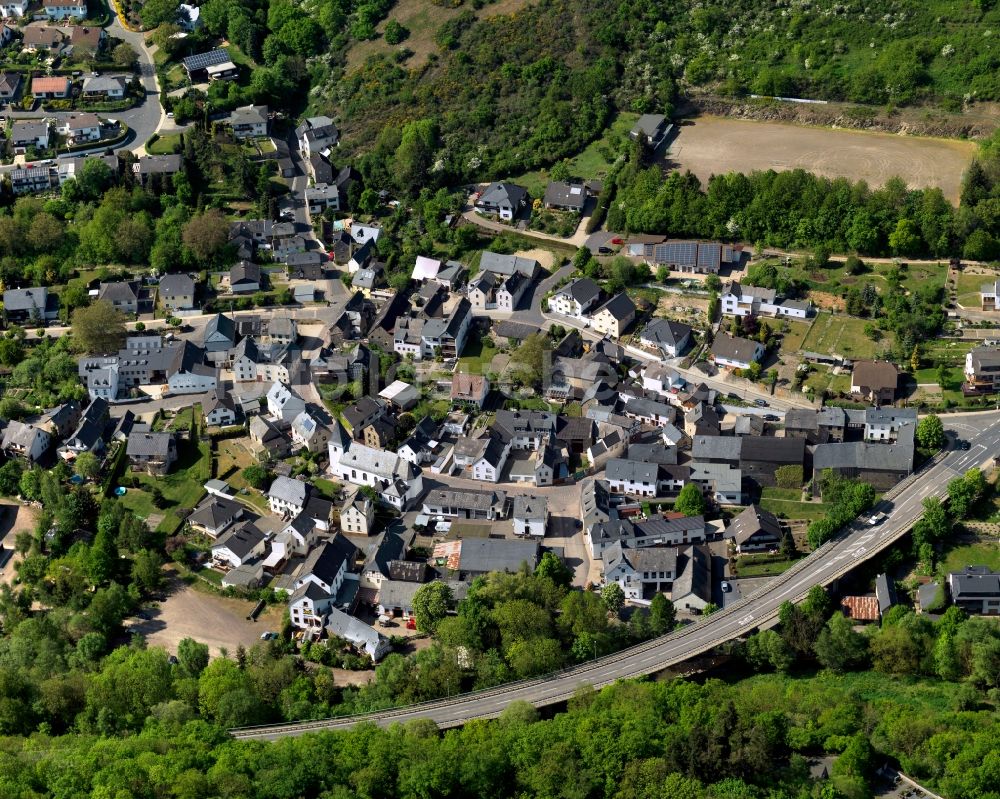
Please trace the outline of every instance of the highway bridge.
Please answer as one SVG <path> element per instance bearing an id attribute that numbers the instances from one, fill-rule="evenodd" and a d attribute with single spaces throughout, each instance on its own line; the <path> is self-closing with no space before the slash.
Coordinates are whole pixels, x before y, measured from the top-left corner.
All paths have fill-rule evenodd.
<path id="1" fill-rule="evenodd" d="M 235 738 L 269 740 L 323 730 L 346 730 L 365 720 L 384 726 L 427 718 L 443 729 L 460 726 L 470 720 L 495 718 L 514 701 L 524 701 L 538 707 L 565 702 L 583 685 L 600 688 L 622 679 L 651 675 L 692 658 L 775 619 L 784 601 L 800 602 L 814 585 L 829 585 L 904 536 L 922 514 L 922 501 L 929 496 L 944 498 L 948 482 L 974 467 L 988 465 L 1000 452 L 1000 411 L 950 416 L 944 423 L 953 437 L 952 446 L 887 493 L 876 508 L 889 518 L 874 528 L 861 519 L 844 529 L 841 534 L 741 601 L 676 632 L 551 675 L 418 704 L 363 715 L 238 729 L 230 731 Z"/>

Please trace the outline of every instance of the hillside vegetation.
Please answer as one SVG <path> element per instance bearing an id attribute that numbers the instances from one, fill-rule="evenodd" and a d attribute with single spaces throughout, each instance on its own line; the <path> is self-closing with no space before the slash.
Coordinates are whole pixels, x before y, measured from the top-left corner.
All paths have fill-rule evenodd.
<path id="1" fill-rule="evenodd" d="M 993 0 L 916 3 L 888 0 L 836 2 L 829 0 L 765 3 L 754 0 L 677 4 L 644 0 L 543 0 L 509 15 L 492 15 L 490 5 L 480 10 L 453 1 L 433 37 L 437 51 L 425 55 L 427 31 L 422 29 L 417 58 L 405 38 L 394 47 L 379 39 L 380 47 L 360 66 L 346 71 L 340 54 L 331 56 L 325 75 L 315 73 L 313 106 L 339 114 L 348 147 L 367 150 L 384 129 L 390 138 L 408 121 L 431 118 L 441 133 L 436 173 L 460 179 L 503 175 L 532 169 L 576 153 L 605 126 L 613 110 L 632 111 L 669 110 L 681 92 L 717 91 L 738 96 L 750 92 L 877 104 L 935 103 L 955 110 L 966 100 L 1000 100 L 1000 52 L 993 33 L 1000 35 L 1000 9 Z M 412 0 L 404 8 L 407 21 L 418 13 Z"/>

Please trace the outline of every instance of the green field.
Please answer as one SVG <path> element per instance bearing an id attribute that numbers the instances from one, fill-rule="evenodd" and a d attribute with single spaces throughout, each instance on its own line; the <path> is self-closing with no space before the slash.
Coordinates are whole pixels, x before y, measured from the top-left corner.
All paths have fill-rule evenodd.
<path id="1" fill-rule="evenodd" d="M 789 332 L 782 333 L 781 350 L 789 354 L 803 350 L 803 343 L 811 327 L 811 323 L 807 321 L 784 320 L 780 325 L 779 330 L 783 330 L 787 325 Z"/>
<path id="2" fill-rule="evenodd" d="M 780 574 L 787 570 L 795 563 L 795 559 L 782 558 L 778 556 L 772 556 L 765 554 L 743 555 L 737 559 L 734 574 L 740 578 L 749 577 L 768 577 Z"/>
<path id="3" fill-rule="evenodd" d="M 638 118 L 638 114 L 621 112 L 601 137 L 590 144 L 580 153 L 569 160 L 569 170 L 571 175 L 586 180 L 603 179 L 607 174 L 629 132 Z M 541 197 L 550 179 L 548 170 L 543 169 L 533 171 L 511 178 L 512 181 L 525 187 L 532 197 Z"/>
<path id="4" fill-rule="evenodd" d="M 150 141 L 146 146 L 147 153 L 154 155 L 165 155 L 180 152 L 182 137 L 182 133 L 169 133 L 159 135 L 155 141 Z"/>
<path id="5" fill-rule="evenodd" d="M 958 303 L 967 309 L 978 310 L 981 306 L 980 288 L 983 284 L 990 282 L 992 276 L 960 273 L 956 277 L 956 289 Z M 994 281 L 997 276 L 993 276 Z"/>
<path id="6" fill-rule="evenodd" d="M 762 508 L 782 518 L 793 520 L 800 520 L 811 521 L 827 516 L 828 506 L 823 503 L 794 501 L 766 497 L 762 497 L 760 504 Z"/>
<path id="7" fill-rule="evenodd" d="M 498 350 L 494 348 L 491 341 L 487 338 L 470 339 L 463 351 L 463 355 L 458 362 L 458 371 L 471 374 L 484 374 L 488 372 L 492 361 Z"/>
<path id="8" fill-rule="evenodd" d="M 877 343 L 865 336 L 864 329 L 869 322 L 841 314 L 835 314 L 822 310 L 817 315 L 809 332 L 802 343 L 802 350 L 826 354 L 834 354 L 853 359 L 858 358 L 872 358 L 888 349 L 891 344 L 892 334 L 884 332 L 884 338 Z"/>
<path id="9" fill-rule="evenodd" d="M 960 571 L 969 565 L 985 565 L 993 571 L 1000 571 L 1000 546 L 996 543 L 980 543 L 960 546 L 950 549 L 939 565 L 939 574 L 943 580 L 949 572 Z"/>

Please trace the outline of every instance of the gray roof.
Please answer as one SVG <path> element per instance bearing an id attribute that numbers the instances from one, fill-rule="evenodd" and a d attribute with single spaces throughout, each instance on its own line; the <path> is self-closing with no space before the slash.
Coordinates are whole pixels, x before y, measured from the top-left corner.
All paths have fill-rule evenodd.
<path id="1" fill-rule="evenodd" d="M 516 572 L 526 562 L 531 570 L 537 565 L 539 550 L 538 542 L 530 541 L 484 538 L 466 538 L 461 541 L 460 564 L 460 571 L 483 573 L 493 571 Z"/>
<path id="2" fill-rule="evenodd" d="M 744 543 L 757 533 L 763 533 L 780 539 L 782 535 L 781 527 L 776 516 L 756 505 L 751 505 L 733 519 L 726 530 L 726 538 L 732 538 L 738 545 Z"/>
<path id="3" fill-rule="evenodd" d="M 385 576 L 389 576 L 389 566 L 390 562 L 401 559 L 405 554 L 407 549 L 413 541 L 414 535 L 413 531 L 406 531 L 402 534 L 388 531 L 384 531 L 368 546 L 366 560 L 363 567 L 364 571 L 376 571 Z"/>
<path id="4" fill-rule="evenodd" d="M 44 138 L 49 134 L 49 124 L 44 121 L 36 122 L 16 120 L 12 123 L 10 135 L 11 141 L 15 141 L 31 139 Z"/>
<path id="5" fill-rule="evenodd" d="M 636 572 L 666 572 L 675 573 L 677 566 L 677 549 L 673 547 L 652 547 L 636 549 L 630 548 L 624 545 L 620 541 L 616 541 L 601 553 L 606 574 L 624 561 Z"/>
<path id="6" fill-rule="evenodd" d="M 117 281 L 119 282 L 101 283 L 98 298 L 112 302 L 137 302 L 139 295 L 139 285 L 138 281 Z"/>
<path id="7" fill-rule="evenodd" d="M 630 397 L 625 401 L 624 408 L 625 415 L 631 414 L 637 417 L 646 418 L 651 418 L 662 417 L 671 421 L 675 419 L 677 412 L 676 407 L 659 401 L 638 397 Z"/>
<path id="8" fill-rule="evenodd" d="M 246 522 L 224 534 L 212 548 L 213 550 L 225 547 L 238 557 L 242 559 L 251 553 L 264 539 L 264 535 L 252 522 Z"/>
<path id="9" fill-rule="evenodd" d="M 425 507 L 450 507 L 483 512 L 493 509 L 501 510 L 506 503 L 507 495 L 502 491 L 463 489 L 449 489 L 434 489 L 428 492 L 423 501 Z"/>
<path id="10" fill-rule="evenodd" d="M 771 436 L 744 436 L 739 438 L 740 444 L 740 461 L 758 461 L 776 464 L 803 464 L 805 456 L 805 440 L 801 438 L 779 438 Z"/>
<path id="11" fill-rule="evenodd" d="M 266 123 L 268 119 L 268 106 L 264 105 L 246 105 L 248 106 L 239 107 L 230 112 L 226 120 L 231 126 L 250 125 L 254 125 L 262 122 Z"/>
<path id="12" fill-rule="evenodd" d="M 716 357 L 739 362 L 750 362 L 754 360 L 761 344 L 741 337 L 735 337 L 725 333 L 720 333 L 715 339 L 710 350 Z"/>
<path id="13" fill-rule="evenodd" d="M 866 409 L 865 418 L 866 424 L 894 425 L 910 424 L 915 426 L 917 422 L 917 409 L 913 408 L 872 408 Z"/>
<path id="14" fill-rule="evenodd" d="M 477 204 L 486 204 L 496 206 L 509 205 L 515 209 L 527 199 L 527 190 L 515 184 L 502 182 L 493 182 L 481 194 Z"/>
<path id="15" fill-rule="evenodd" d="M 665 344 L 671 346 L 675 346 L 686 338 L 690 336 L 692 329 L 689 325 L 665 319 L 652 319 L 641 332 L 641 339 L 658 344 Z"/>
<path id="16" fill-rule="evenodd" d="M 886 573 L 882 573 L 876 576 L 875 587 L 876 596 L 879 606 L 879 611 L 882 616 L 897 602 L 895 590 L 895 583 Z"/>
<path id="17" fill-rule="evenodd" d="M 4 449 L 15 447 L 22 447 L 26 450 L 30 450 L 32 444 L 37 437 L 47 435 L 44 431 L 30 424 L 23 423 L 16 420 L 11 420 L 4 431 L 3 441 L 2 445 Z"/>
<path id="18" fill-rule="evenodd" d="M 500 274 L 509 275 L 516 271 L 520 272 L 526 276 L 533 278 L 538 268 L 538 264 L 536 260 L 513 255 L 501 254 L 485 250 L 480 257 L 480 271 L 489 271 Z"/>
<path id="19" fill-rule="evenodd" d="M 330 608 L 325 628 L 329 636 L 345 639 L 357 647 L 362 647 L 371 657 L 375 658 L 378 651 L 384 644 L 386 638 L 373 628 L 358 619 L 343 612 L 336 608 Z"/>
<path id="20" fill-rule="evenodd" d="M 661 114 L 647 114 L 641 115 L 631 130 L 635 133 L 642 133 L 651 139 L 656 137 L 666 123 L 666 117 Z"/>
<path id="21" fill-rule="evenodd" d="M 138 432 L 134 431 L 128 437 L 127 452 L 128 458 L 136 458 L 147 460 L 165 461 L 169 458 L 173 437 L 172 433 L 162 432 L 157 433 L 151 432 Z"/>
<path id="22" fill-rule="evenodd" d="M 658 464 L 622 459 L 612 459 L 607 462 L 606 469 L 606 476 L 609 481 L 624 481 L 655 484 L 658 476 Z"/>
<path id="23" fill-rule="evenodd" d="M 580 278 L 573 281 L 557 293 L 567 295 L 582 305 L 596 300 L 600 295 L 601 289 L 595 282 L 588 278 Z"/>
<path id="24" fill-rule="evenodd" d="M 164 275 L 159 282 L 159 290 L 161 298 L 170 298 L 189 295 L 193 296 L 194 292 L 195 284 L 194 280 L 186 273 Z"/>
<path id="25" fill-rule="evenodd" d="M 967 566 L 963 572 L 951 572 L 948 576 L 948 581 L 954 601 L 989 598 L 1000 598 L 1000 573 L 991 571 L 985 566 Z"/>
<path id="26" fill-rule="evenodd" d="M 908 472 L 912 469 L 914 452 L 913 443 L 894 443 L 847 442 L 823 444 L 816 446 L 813 456 L 814 470 L 821 471 L 826 468 L 841 469 L 854 469 L 875 471 Z"/>
<path id="27" fill-rule="evenodd" d="M 628 445 L 627 456 L 629 460 L 666 465 L 676 465 L 678 461 L 678 451 L 676 447 L 666 445 L 662 443 L 632 443 Z M 616 430 L 614 436 L 619 436 Z"/>
<path id="28" fill-rule="evenodd" d="M 331 584 L 341 568 L 350 566 L 356 552 L 355 546 L 343 536 L 338 534 L 334 539 L 327 541 L 312 549 L 302 566 L 300 573 L 300 580 L 313 574 L 324 583 Z"/>
<path id="29" fill-rule="evenodd" d="M 413 595 L 422 587 L 422 582 L 403 580 L 382 580 L 378 593 L 378 602 L 385 609 L 396 608 L 412 608 Z"/>
<path id="30" fill-rule="evenodd" d="M 272 483 L 268 492 L 268 496 L 287 502 L 297 507 L 304 507 L 308 492 L 308 485 L 304 482 L 288 477 L 278 475 Z"/>
<path id="31" fill-rule="evenodd" d="M 240 261 L 230 269 L 230 284 L 231 286 L 243 281 L 254 283 L 260 283 L 261 271 L 259 265 L 248 261 Z"/>
<path id="32" fill-rule="evenodd" d="M 672 597 L 679 598 L 693 594 L 705 601 L 711 601 L 712 597 L 711 584 L 712 580 L 711 557 L 708 547 L 698 546 L 691 546 L 682 550 L 683 562 L 681 570 L 672 586 Z"/>
<path id="33" fill-rule="evenodd" d="M 202 340 L 206 342 L 209 338 L 218 334 L 231 341 L 235 342 L 236 336 L 236 331 L 234 322 L 232 318 L 220 313 L 218 313 L 207 322 Z"/>
<path id="34" fill-rule="evenodd" d="M 692 458 L 697 461 L 710 461 L 714 460 L 739 461 L 741 454 L 742 438 L 731 436 L 719 436 L 695 435 L 692 442 Z"/>
<path id="35" fill-rule="evenodd" d="M 172 174 L 180 171 L 182 164 L 182 156 L 179 154 L 166 154 L 164 155 L 150 155 L 142 156 L 133 166 L 134 171 L 141 175 L 157 173 L 166 174 Z"/>
<path id="36" fill-rule="evenodd" d="M 547 205 L 553 204 L 578 210 L 582 210 L 586 202 L 587 196 L 586 186 L 581 183 L 572 183 L 561 181 L 551 181 L 545 189 L 543 202 Z"/>
<path id="37" fill-rule="evenodd" d="M 518 495 L 514 497 L 512 518 L 524 520 L 544 520 L 548 512 L 548 502 L 546 497 L 540 497 L 524 495 Z"/>
<path id="38" fill-rule="evenodd" d="M 627 294 L 621 292 L 610 299 L 594 313 L 606 311 L 619 322 L 634 315 L 636 310 L 635 304 Z"/>
<path id="39" fill-rule="evenodd" d="M 533 325 L 517 322 L 510 320 L 504 320 L 497 323 L 494 328 L 494 332 L 497 336 L 502 337 L 523 340 L 534 334 L 539 332 L 539 328 Z"/>
<path id="40" fill-rule="evenodd" d="M 48 289 L 44 287 L 31 287 L 22 289 L 11 289 L 4 292 L 3 297 L 4 309 L 9 312 L 17 311 L 37 312 L 40 318 L 45 312 L 48 300 Z"/>

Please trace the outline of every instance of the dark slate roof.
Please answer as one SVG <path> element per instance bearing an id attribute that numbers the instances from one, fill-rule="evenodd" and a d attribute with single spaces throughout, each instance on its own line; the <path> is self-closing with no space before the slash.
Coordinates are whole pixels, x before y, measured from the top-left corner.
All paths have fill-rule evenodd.
<path id="1" fill-rule="evenodd" d="M 461 541 L 460 562 L 460 570 L 479 573 L 494 571 L 516 572 L 525 561 L 531 570 L 536 566 L 539 555 L 539 546 L 537 542 L 502 539 L 482 538 L 466 538 Z"/>
<path id="2" fill-rule="evenodd" d="M 636 308 L 632 300 L 623 291 L 613 297 L 596 311 L 595 314 L 604 311 L 609 312 L 616 320 L 621 321 L 627 318 L 635 313 Z"/>
<path id="3" fill-rule="evenodd" d="M 582 210 L 586 202 L 587 194 L 585 185 L 581 183 L 573 183 L 561 181 L 552 181 L 546 187 L 543 200 L 546 205 L 552 204 L 577 210 Z"/>
<path id="4" fill-rule="evenodd" d="M 170 298 L 194 294 L 195 282 L 188 274 L 181 273 L 179 274 L 171 274 L 163 276 L 159 283 L 159 289 L 161 298 Z"/>
<path id="5" fill-rule="evenodd" d="M 805 456 L 805 440 L 801 438 L 779 438 L 771 436 L 745 436 L 740 438 L 740 461 L 759 461 L 777 464 L 803 464 Z"/>
<path id="6" fill-rule="evenodd" d="M 230 269 L 230 285 L 235 285 L 240 282 L 245 282 L 259 283 L 261 275 L 260 266 L 249 261 L 240 261 Z"/>
<path id="7" fill-rule="evenodd" d="M 233 319 L 223 314 L 219 313 L 209 320 L 205 329 L 203 340 L 206 341 L 215 334 L 220 334 L 225 338 L 231 341 L 235 341 L 236 337 L 236 331 Z"/>
<path id="8" fill-rule="evenodd" d="M 228 548 L 234 554 L 241 559 L 245 557 L 264 540 L 264 534 L 251 522 L 246 522 L 229 531 L 219 538 L 213 549 L 224 547 Z"/>
<path id="9" fill-rule="evenodd" d="M 751 505 L 734 518 L 726 530 L 726 537 L 734 539 L 737 544 L 742 544 L 758 533 L 762 533 L 779 538 L 782 534 L 781 528 L 776 516 L 756 505 Z"/>
<path id="10" fill-rule="evenodd" d="M 127 455 L 132 458 L 150 459 L 160 461 L 168 460 L 173 434 L 165 432 L 156 433 L 150 432 L 133 432 L 129 436 L 127 446 Z"/>
<path id="11" fill-rule="evenodd" d="M 912 443 L 895 444 L 860 442 L 820 444 L 814 449 L 813 460 L 814 470 L 821 471 L 827 468 L 898 472 L 907 472 L 912 469 L 914 452 L 914 447 Z"/>
<path id="12" fill-rule="evenodd" d="M 304 562 L 300 574 L 303 577 L 314 575 L 327 584 L 331 584 L 343 564 L 350 566 L 355 555 L 356 549 L 343 535 L 337 535 L 334 539 L 323 543 L 313 549 Z"/>
<path id="13" fill-rule="evenodd" d="M 588 278 L 578 278 L 558 292 L 568 294 L 576 301 L 581 304 L 585 304 L 593 301 L 600 296 L 601 290 L 599 286 L 593 281 Z"/>
<path id="14" fill-rule="evenodd" d="M 648 323 L 642 332 L 641 338 L 659 344 L 676 345 L 691 334 L 692 329 L 689 325 L 665 319 L 654 319 Z"/>
<path id="15" fill-rule="evenodd" d="M 683 565 L 679 574 L 672 587 L 672 596 L 681 597 L 692 593 L 705 601 L 711 601 L 712 597 L 711 584 L 712 573 L 711 564 L 711 556 L 707 547 L 699 546 L 692 546 L 682 550 Z"/>
<path id="16" fill-rule="evenodd" d="M 214 495 L 208 495 L 194 510 L 188 517 L 188 522 L 212 529 L 219 529 L 238 517 L 243 510 L 243 506 L 238 502 L 218 497 Z"/>

